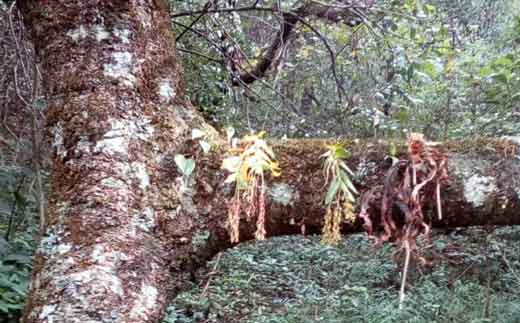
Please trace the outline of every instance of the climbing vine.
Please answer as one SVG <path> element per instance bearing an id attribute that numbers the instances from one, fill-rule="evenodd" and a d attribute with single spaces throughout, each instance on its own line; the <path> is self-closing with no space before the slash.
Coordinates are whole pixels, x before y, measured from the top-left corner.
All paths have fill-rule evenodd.
<path id="1" fill-rule="evenodd" d="M 256 216 L 256 227 L 255 238 L 259 240 L 265 239 L 266 232 L 265 228 L 266 212 L 266 193 L 265 178 L 268 173 L 274 177 L 281 176 L 280 168 L 273 151 L 264 139 L 265 132 L 246 136 L 239 142 L 241 147 L 230 149 L 231 155 L 223 160 L 222 168 L 230 172 L 230 174 L 225 181 L 227 183 L 235 183 L 235 192 L 230 204 L 228 215 L 228 226 L 231 242 L 235 243 L 239 241 L 239 227 L 241 211 L 244 203 L 248 205 L 245 209 L 246 216 L 248 221 Z"/>
<path id="2" fill-rule="evenodd" d="M 354 195 L 358 193 L 351 181 L 349 175 L 354 176 L 353 172 L 349 169 L 344 160 L 349 157 L 349 152 L 339 144 L 327 145 L 328 151 L 320 157 L 325 158 L 323 167 L 326 180 L 329 185 L 325 198 L 326 211 L 325 222 L 323 227 L 322 242 L 326 244 L 336 245 L 341 240 L 340 225 L 343 220 L 351 222 L 355 221 L 354 207 L 355 199 Z"/>

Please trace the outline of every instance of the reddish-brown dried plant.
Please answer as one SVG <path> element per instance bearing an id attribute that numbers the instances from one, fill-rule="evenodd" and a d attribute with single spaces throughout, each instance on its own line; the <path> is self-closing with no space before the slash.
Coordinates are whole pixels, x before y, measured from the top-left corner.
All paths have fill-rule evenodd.
<path id="1" fill-rule="evenodd" d="M 408 264 L 412 255 L 418 255 L 417 238 L 422 234 L 429 235 L 432 219 L 427 217 L 423 211 L 427 204 L 435 203 L 438 219 L 442 218 L 440 187 L 448 182 L 447 157 L 435 147 L 434 143 L 427 142 L 422 134 L 412 133 L 407 140 L 408 152 L 408 158 L 397 160 L 391 168 L 386 172 L 383 185 L 374 187 L 363 195 L 361 209 L 359 216 L 364 220 L 364 228 L 377 245 L 387 241 L 393 241 L 399 247 L 396 254 L 404 251 L 405 257 L 405 264 L 403 272 L 403 282 L 401 290 L 401 301 L 404 296 L 404 288 Z M 424 261 L 422 257 L 417 256 L 419 260 Z M 376 228 L 373 223 L 379 223 Z"/>

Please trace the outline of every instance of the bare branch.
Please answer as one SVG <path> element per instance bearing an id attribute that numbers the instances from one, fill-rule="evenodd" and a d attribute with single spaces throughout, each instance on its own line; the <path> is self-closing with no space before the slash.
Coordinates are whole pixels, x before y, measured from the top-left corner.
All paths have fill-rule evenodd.
<path id="1" fill-rule="evenodd" d="M 324 43 L 331 56 L 333 73 L 338 86 L 338 90 L 343 92 L 339 81 L 335 72 L 335 55 L 324 37 L 314 28 L 304 20 L 307 17 L 312 17 L 329 21 L 335 23 L 343 22 L 351 26 L 355 26 L 364 22 L 364 16 L 360 16 L 360 12 L 369 8 L 352 6 L 344 6 L 340 7 L 313 1 L 307 1 L 299 7 L 289 12 L 282 12 L 282 26 L 269 47 L 265 54 L 252 69 L 246 72 L 242 73 L 238 76 L 242 82 L 249 84 L 260 78 L 264 77 L 269 70 L 274 67 L 277 55 L 285 43 L 289 41 L 294 34 L 295 29 L 298 23 L 302 23 L 311 29 Z"/>
<path id="2" fill-rule="evenodd" d="M 233 85 L 250 84 L 264 77 L 270 69 L 274 68 L 277 63 L 277 58 L 284 45 L 288 42 L 295 33 L 296 26 L 300 23 L 310 28 L 322 40 L 330 55 L 332 64 L 331 65 L 332 72 L 338 88 L 340 95 L 345 93 L 337 76 L 335 65 L 335 54 L 324 37 L 304 19 L 310 17 L 326 20 L 333 23 L 345 23 L 352 27 L 367 22 L 365 12 L 371 8 L 372 4 L 366 5 L 349 4 L 347 5 L 330 4 L 312 0 L 308 0 L 295 9 L 285 12 L 276 7 L 258 7 L 255 5 L 246 7 L 232 8 L 220 8 L 211 9 L 207 6 L 200 10 L 176 13 L 171 15 L 172 18 L 199 15 L 181 34 L 178 39 L 188 30 L 194 30 L 191 28 L 204 14 L 258 11 L 262 11 L 280 15 L 281 26 L 274 39 L 266 51 L 263 57 L 259 59 L 256 65 L 236 76 L 233 81 Z M 240 68 L 234 65 L 234 71 Z M 231 60 L 230 64 L 237 64 Z"/>

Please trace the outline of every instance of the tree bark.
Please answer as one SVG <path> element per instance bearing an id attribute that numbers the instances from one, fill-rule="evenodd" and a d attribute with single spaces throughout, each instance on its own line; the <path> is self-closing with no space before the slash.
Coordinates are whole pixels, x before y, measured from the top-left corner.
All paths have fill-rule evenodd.
<path id="1" fill-rule="evenodd" d="M 156 197 L 169 188 L 170 183 L 163 173 L 172 166 L 170 157 L 183 144 L 185 135 L 202 120 L 184 100 L 184 94 L 172 36 L 167 2 L 138 0 L 122 1 L 81 0 L 73 1 L 43 1 L 20 1 L 20 7 L 40 60 L 48 102 L 47 129 L 53 149 L 52 191 L 43 235 L 36 256 L 28 301 L 23 322 L 157 322 L 162 318 L 166 303 L 169 278 L 169 260 L 175 251 L 167 244 L 159 225 L 173 221 L 174 214 L 167 212 Z"/>
<path id="2" fill-rule="evenodd" d="M 230 246 L 227 230 L 227 201 L 233 191 L 232 186 L 223 183 L 227 174 L 219 168 L 227 151 L 226 143 L 185 101 L 180 68 L 176 58 L 166 2 L 137 0 L 122 1 L 80 0 L 67 2 L 40 0 L 21 2 L 21 8 L 41 63 L 48 100 L 47 129 L 53 148 L 52 193 L 45 225 L 46 229 L 36 255 L 29 297 L 23 322 L 32 323 L 55 322 L 156 322 L 161 319 L 168 299 L 182 284 L 187 272 L 217 252 Z M 438 226 L 457 226 L 491 224 L 504 225 L 520 223 L 520 164 L 517 147 L 507 142 L 490 140 L 473 146 L 450 144 L 442 146 L 448 153 L 453 181 L 442 193 L 445 218 L 432 224 Z M 269 194 L 267 232 L 269 236 L 300 233 L 304 227 L 307 233 L 319 233 L 324 213 L 323 202 L 325 181 L 319 158 L 326 142 L 317 140 L 297 140 L 273 143 L 284 174 L 268 183 Z M 356 185 L 362 192 L 381 182 L 385 171 L 386 145 L 344 141 L 353 154 L 348 163 L 357 172 Z M 177 153 L 196 159 L 196 171 L 188 177 L 179 173 L 172 159 Z M 197 139 L 191 139 L 195 127 L 204 133 L 204 140 L 212 143 L 212 152 L 204 154 Z M 253 238 L 254 223 L 244 217 L 240 226 L 241 240 Z M 347 232 L 360 230 L 360 222 L 342 227 Z"/>

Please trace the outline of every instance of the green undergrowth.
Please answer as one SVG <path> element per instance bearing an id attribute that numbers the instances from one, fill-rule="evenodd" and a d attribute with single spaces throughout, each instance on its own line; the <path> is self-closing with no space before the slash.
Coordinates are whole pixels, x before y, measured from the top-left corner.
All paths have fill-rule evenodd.
<path id="1" fill-rule="evenodd" d="M 28 288 L 28 282 L 32 267 L 33 255 L 36 249 L 37 220 L 36 203 L 34 197 L 28 193 L 31 182 L 25 170 L 5 168 L 0 165 L 0 323 L 13 323 L 18 322 L 26 300 Z M 3 162 L 0 156 L 0 164 Z"/>
<path id="2" fill-rule="evenodd" d="M 208 270 L 200 274 L 200 285 L 177 297 L 169 309 L 165 323 L 204 322 L 232 323 L 237 322 L 259 323 L 340 322 L 498 322 L 510 323 L 520 322 L 520 296 L 517 291 L 520 286 L 520 228 L 501 228 L 490 234 L 481 229 L 472 229 L 435 234 L 434 242 L 423 252 L 432 263 L 428 266 L 412 266 L 404 309 L 398 311 L 398 293 L 402 266 L 392 260 L 392 250 L 389 246 L 374 250 L 364 235 L 352 235 L 337 247 L 320 245 L 318 237 L 281 237 L 258 242 L 245 243 L 218 256 L 208 265 Z"/>
<path id="3" fill-rule="evenodd" d="M 0 323 L 12 323 L 17 322 L 25 305 L 28 289 L 29 278 L 32 268 L 33 254 L 35 250 L 35 244 L 33 238 L 34 232 L 26 231 L 20 233 L 7 243 L 4 238 L 0 238 Z M 0 224 L 0 233 L 2 228 Z"/>

